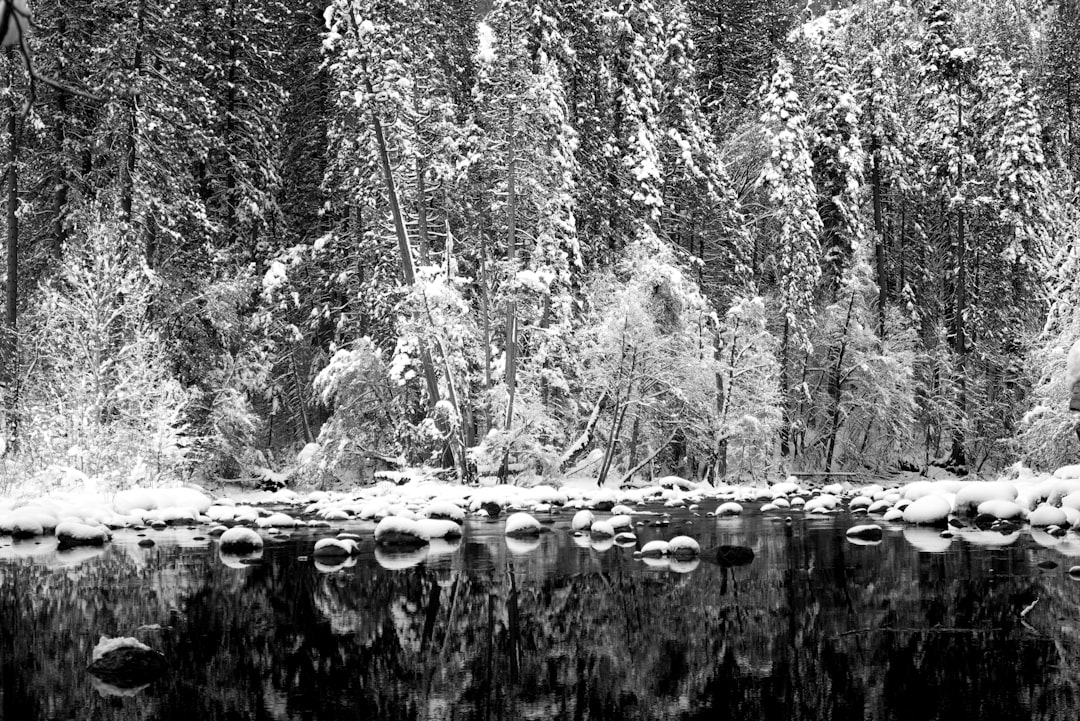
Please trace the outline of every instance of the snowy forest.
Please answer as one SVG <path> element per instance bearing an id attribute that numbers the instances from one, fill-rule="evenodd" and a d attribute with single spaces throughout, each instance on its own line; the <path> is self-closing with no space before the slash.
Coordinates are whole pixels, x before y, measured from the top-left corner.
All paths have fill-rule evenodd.
<path id="1" fill-rule="evenodd" d="M 1080 137 L 1080 3 L 1073 0 L 860 1 L 843 8 L 776 0 L 257 0 L 36 0 L 32 25 L 6 28 L 0 149 L 3 159 L 6 304 L 0 350 L 5 484 L 71 466 L 112 482 L 265 476 L 271 468 L 314 484 L 369 479 L 374 471 L 427 464 L 465 482 L 490 475 L 525 482 L 583 469 L 608 485 L 663 470 L 698 479 L 755 480 L 794 470 L 884 474 L 939 465 L 961 473 L 991 473 L 1019 461 L 1043 471 L 1076 459 L 1078 450 L 1064 373 L 1066 351 L 1080 335 Z"/>

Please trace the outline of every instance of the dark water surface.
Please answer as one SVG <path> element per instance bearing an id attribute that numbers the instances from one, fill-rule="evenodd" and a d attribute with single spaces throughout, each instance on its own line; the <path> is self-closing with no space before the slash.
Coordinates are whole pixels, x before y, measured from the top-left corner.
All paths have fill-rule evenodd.
<path id="1" fill-rule="evenodd" d="M 1025 532 L 1017 536 L 977 535 L 945 542 L 934 531 L 888 530 L 880 545 L 855 545 L 845 538 L 848 516 L 808 519 L 795 515 L 792 525 L 749 511 L 737 519 L 674 518 L 670 527 L 642 529 L 639 542 L 686 532 L 704 545 L 735 544 L 753 548 L 753 563 L 731 569 L 704 560 L 694 569 L 655 568 L 632 558 L 632 549 L 580 547 L 570 533 L 568 513 L 537 543 L 507 544 L 500 523 L 469 521 L 461 545 L 436 544 L 424 558 L 387 556 L 371 546 L 371 524 L 347 524 L 367 539 L 356 565 L 332 569 L 306 558 L 322 531 L 305 530 L 267 546 L 260 563 L 233 568 L 222 561 L 215 543 L 194 539 L 202 530 L 146 531 L 158 544 L 143 550 L 134 532 L 121 532 L 106 550 L 57 552 L 49 539 L 38 544 L 0 539 L 0 713 L 3 719 L 311 720 L 398 719 L 1066 719 L 1080 708 L 1080 585 L 1066 574 L 1080 543 Z M 167 676 L 128 696 L 116 695 L 85 671 L 99 635 L 138 637 L 168 657 Z"/>

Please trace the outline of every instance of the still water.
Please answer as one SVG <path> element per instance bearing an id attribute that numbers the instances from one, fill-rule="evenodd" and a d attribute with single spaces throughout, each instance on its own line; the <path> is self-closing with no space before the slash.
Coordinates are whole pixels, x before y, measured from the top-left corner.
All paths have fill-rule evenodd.
<path id="1" fill-rule="evenodd" d="M 725 568 L 708 557 L 695 567 L 653 567 L 633 558 L 631 548 L 594 549 L 571 536 L 567 513 L 536 543 L 507 543 L 499 522 L 469 521 L 461 544 L 439 543 L 422 556 L 389 556 L 371 546 L 371 524 L 345 524 L 367 539 L 355 564 L 332 568 L 307 556 L 327 529 L 302 531 L 268 544 L 258 564 L 225 563 L 202 528 L 145 532 L 157 545 L 143 549 L 135 532 L 120 532 L 106 549 L 58 551 L 50 544 L 0 539 L 0 713 L 5 720 L 68 719 L 147 719 L 195 721 L 385 719 L 981 719 L 1064 719 L 1080 709 L 1080 585 L 1066 574 L 1080 543 L 1037 534 L 962 534 L 948 542 L 932 531 L 889 529 L 880 545 L 857 545 L 844 538 L 851 517 L 773 519 L 751 509 L 740 519 L 676 516 L 667 528 L 640 528 L 639 541 L 691 534 L 706 548 L 726 544 L 752 548 L 750 564 Z M 148 686 L 120 694 L 85 672 L 99 636 L 136 636 L 168 657 L 169 671 Z"/>

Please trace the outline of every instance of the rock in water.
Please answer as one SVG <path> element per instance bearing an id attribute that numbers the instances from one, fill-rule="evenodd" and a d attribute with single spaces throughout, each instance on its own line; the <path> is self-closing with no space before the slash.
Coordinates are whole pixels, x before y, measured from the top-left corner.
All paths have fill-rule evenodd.
<path id="1" fill-rule="evenodd" d="M 378 523 L 374 532 L 375 542 L 380 545 L 399 546 L 421 546 L 428 545 L 430 538 L 419 523 L 409 518 L 396 516 L 387 516 Z"/>
<path id="2" fill-rule="evenodd" d="M 220 547 L 223 552 L 236 553 L 244 553 L 259 550 L 263 547 L 263 540 L 256 531 L 242 527 L 233 527 L 223 533 L 219 539 Z"/>
<path id="3" fill-rule="evenodd" d="M 697 558 L 700 553 L 700 547 L 697 541 L 687 536 L 677 536 L 670 540 L 668 546 L 668 554 L 676 558 L 683 559 Z"/>
<path id="4" fill-rule="evenodd" d="M 107 639 L 103 636 L 93 654 L 94 659 L 87 671 L 109 685 L 122 689 L 127 689 L 145 686 L 163 675 L 169 666 L 164 655 L 152 649 L 133 638 Z"/>
<path id="5" fill-rule="evenodd" d="M 874 524 L 865 524 L 853 526 L 846 531 L 846 537 L 866 540 L 880 540 L 883 536 L 883 532 L 881 527 Z"/>
<path id="6" fill-rule="evenodd" d="M 111 533 L 103 526 L 94 526 L 76 522 L 66 521 L 57 525 L 55 533 L 60 547 L 65 548 L 83 545 L 100 546 L 110 539 Z"/>
<path id="7" fill-rule="evenodd" d="M 523 512 L 517 512 L 508 517 L 505 528 L 505 535 L 514 537 L 537 536 L 541 531 L 541 525 L 534 517 L 527 513 Z"/>

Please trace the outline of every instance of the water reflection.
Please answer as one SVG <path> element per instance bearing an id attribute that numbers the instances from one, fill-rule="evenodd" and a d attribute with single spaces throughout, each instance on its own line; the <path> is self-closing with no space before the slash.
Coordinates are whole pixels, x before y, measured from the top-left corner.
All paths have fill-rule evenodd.
<path id="1" fill-rule="evenodd" d="M 356 558 L 310 559 L 315 535 L 298 531 L 251 558 L 220 556 L 216 547 L 161 538 L 153 549 L 140 548 L 134 535 L 92 552 L 57 551 L 55 544 L 5 541 L 0 547 L 0 717 L 7 719 L 313 719 L 714 719 L 829 719 L 1064 718 L 1077 710 L 1080 685 L 1080 587 L 1067 575 L 1077 540 L 962 529 L 950 540 L 935 530 L 889 529 L 877 545 L 853 544 L 843 533 L 852 521 L 839 515 L 785 524 L 760 516 L 639 529 L 639 543 L 686 533 L 707 547 L 741 548 L 697 561 L 632 558 L 632 549 L 575 539 L 564 522 L 535 540 L 505 540 L 497 523 L 470 523 L 465 539 L 416 550 L 387 552 L 364 542 Z M 135 694 L 110 692 L 86 673 L 91 650 L 99 636 L 134 636 L 165 654 L 171 664 L 167 676 Z M 1059 565 L 1047 571 L 1037 565 L 1050 559 Z"/>

